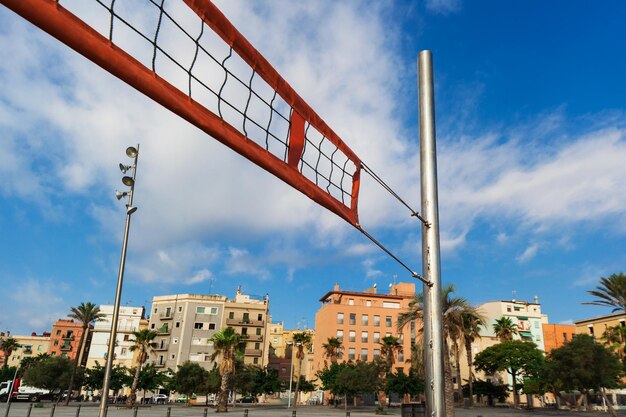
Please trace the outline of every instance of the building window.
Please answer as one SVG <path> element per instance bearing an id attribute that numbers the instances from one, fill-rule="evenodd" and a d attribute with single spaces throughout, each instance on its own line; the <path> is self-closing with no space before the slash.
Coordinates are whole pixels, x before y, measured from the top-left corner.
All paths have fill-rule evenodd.
<path id="1" fill-rule="evenodd" d="M 230 319 L 234 319 L 234 312 L 229 312 L 229 314 L 228 318 Z"/>
<path id="2" fill-rule="evenodd" d="M 52 357 L 56 356 L 57 352 L 55 351 L 54 350 L 51 354 L 51 356 L 54 356 Z"/>
<path id="3" fill-rule="evenodd" d="M 170 359 L 173 359 L 171 360 L 175 359 L 175 354 L 171 354 L 170 357 Z"/>
<path id="4" fill-rule="evenodd" d="M 61 335 L 62 331 L 61 330 L 57 330 L 56 335 L 59 336 Z"/>
<path id="5" fill-rule="evenodd" d="M 354 305 L 354 299 L 349 299 L 348 301 L 348 305 L 352 305 L 350 306 Z"/>
<path id="6" fill-rule="evenodd" d="M 348 359 L 350 360 L 354 360 L 355 358 L 355 348 L 349 348 L 348 351 Z"/>
<path id="7" fill-rule="evenodd" d="M 214 330 L 216 328 L 216 324 L 214 323 L 209 323 L 208 328 L 210 330 Z"/>
<path id="8" fill-rule="evenodd" d="M 125 355 L 127 354 L 127 350 L 126 348 L 122 348 L 120 353 L 121 355 Z"/>
<path id="9" fill-rule="evenodd" d="M 368 315 L 362 315 L 362 325 L 367 326 L 369 322 L 369 318 Z"/>
<path id="10" fill-rule="evenodd" d="M 130 339 L 130 335 L 126 334 L 123 339 L 125 341 L 129 341 Z"/>
<path id="11" fill-rule="evenodd" d="M 195 337 L 193 339 L 192 337 L 192 341 L 191 344 L 194 345 L 199 345 L 201 344 L 201 340 L 203 339 Z"/>
<path id="12" fill-rule="evenodd" d="M 256 331 L 256 335 L 260 336 L 262 333 L 262 332 L 261 328 L 257 328 Z"/>
<path id="13" fill-rule="evenodd" d="M 374 315 L 373 320 L 373 324 L 375 327 L 379 327 L 380 325 L 380 316 L 376 315 Z"/>
<path id="14" fill-rule="evenodd" d="M 363 331 L 361 335 L 361 342 L 366 343 L 368 342 L 368 332 Z"/>
<path id="15" fill-rule="evenodd" d="M 242 336 L 243 335 L 247 335 L 247 328 L 245 327 L 243 327 L 241 331 Z"/>
<path id="16" fill-rule="evenodd" d="M 564 332 L 563 335 L 563 342 L 566 343 L 567 341 L 567 333 Z"/>
<path id="17" fill-rule="evenodd" d="M 365 303 L 367 307 L 370 307 L 371 305 L 371 300 L 366 300 L 366 303 Z"/>
<path id="18" fill-rule="evenodd" d="M 254 364 L 258 364 L 258 357 L 254 357 L 256 358 L 253 358 L 253 362 Z"/>
<path id="19" fill-rule="evenodd" d="M 374 334 L 373 339 L 374 343 L 379 343 L 380 341 L 380 333 L 378 332 L 374 332 Z"/>
<path id="20" fill-rule="evenodd" d="M 354 313 L 350 313 L 349 320 L 349 324 L 351 325 L 355 325 L 356 323 L 356 314 Z"/>
<path id="21" fill-rule="evenodd" d="M 262 314 L 258 314 L 257 319 L 258 321 L 262 321 L 263 320 L 263 316 Z"/>
<path id="22" fill-rule="evenodd" d="M 54 342 L 54 346 L 58 346 L 59 342 L 60 341 L 56 340 Z"/>
<path id="23" fill-rule="evenodd" d="M 507 312 L 511 312 L 511 307 L 512 306 L 508 305 L 506 307 Z"/>
<path id="24" fill-rule="evenodd" d="M 356 332 L 354 331 L 349 331 L 349 342 L 355 342 L 356 336 Z"/>
<path id="25" fill-rule="evenodd" d="M 182 312 L 182 306 L 179 306 L 178 308 L 178 312 Z"/>
<path id="26" fill-rule="evenodd" d="M 218 308 L 216 307 L 211 307 L 210 312 L 211 315 L 217 315 L 218 313 Z"/>
<path id="27" fill-rule="evenodd" d="M 589 333 L 593 338 L 594 336 L 594 329 L 592 325 L 590 325 L 588 326 L 589 332 Z"/>
<path id="28" fill-rule="evenodd" d="M 175 325 L 176 328 L 179 328 L 180 326 L 180 322 L 176 322 Z"/>
<path id="29" fill-rule="evenodd" d="M 343 330 L 337 330 L 336 335 L 337 339 L 341 342 L 343 341 Z"/>
<path id="30" fill-rule="evenodd" d="M 254 349 L 259 350 L 260 348 L 260 343 L 257 342 L 256 344 L 255 342 Z"/>
<path id="31" fill-rule="evenodd" d="M 522 309 L 521 307 L 515 306 L 514 309 L 514 311 L 518 312 L 523 310 Z"/>
<path id="32" fill-rule="evenodd" d="M 205 307 L 196 307 L 196 313 L 200 314 L 204 314 L 205 312 Z"/>
<path id="33" fill-rule="evenodd" d="M 155 329 L 155 323 L 152 323 L 151 325 L 151 329 Z"/>
<path id="34" fill-rule="evenodd" d="M 204 361 L 207 362 L 211 361 L 210 360 L 210 355 L 205 355 L 204 357 Z"/>
<path id="35" fill-rule="evenodd" d="M 404 355 L 403 351 L 399 351 L 398 354 L 398 362 L 404 362 Z"/>
<path id="36" fill-rule="evenodd" d="M 344 322 L 344 314 L 342 313 L 337 313 L 337 324 L 343 324 Z"/>
<path id="37" fill-rule="evenodd" d="M 360 355 L 360 359 L 363 361 L 367 361 L 368 354 L 368 350 L 366 348 L 362 348 L 361 351 Z"/>
<path id="38" fill-rule="evenodd" d="M 195 323 L 194 324 L 194 329 L 200 330 L 203 329 L 203 323 L 197 322 Z"/>
<path id="39" fill-rule="evenodd" d="M 397 302 L 383 302 L 383 308 L 389 308 L 398 309 L 400 308 L 400 304 Z"/>
<path id="40" fill-rule="evenodd" d="M 177 344 L 178 342 L 178 338 L 173 338 L 172 342 L 173 344 Z"/>
<path id="41" fill-rule="evenodd" d="M 373 353 L 374 358 L 376 358 L 380 356 L 380 349 L 375 349 L 374 348 Z"/>
<path id="42" fill-rule="evenodd" d="M 390 316 L 386 316 L 386 327 L 392 327 L 392 317 Z"/>
<path id="43" fill-rule="evenodd" d="M 158 308 L 155 307 L 154 310 L 155 315 L 158 311 Z"/>
<path id="44" fill-rule="evenodd" d="M 42 345 L 38 345 L 38 346 L 37 350 L 40 351 L 42 350 Z"/>

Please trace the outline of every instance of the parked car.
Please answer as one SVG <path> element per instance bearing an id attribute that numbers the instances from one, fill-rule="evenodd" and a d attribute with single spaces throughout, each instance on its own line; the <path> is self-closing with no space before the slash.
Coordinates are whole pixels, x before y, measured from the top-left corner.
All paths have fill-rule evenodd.
<path id="1" fill-rule="evenodd" d="M 175 403 L 185 403 L 189 402 L 189 398 L 185 395 L 182 395 L 182 396 L 176 399 L 175 398 Z M 197 397 L 194 393 L 190 398 L 191 400 L 195 400 Z M 192 402 L 193 404 L 193 401 Z"/>
<path id="2" fill-rule="evenodd" d="M 259 400 L 255 397 L 257 396 L 244 396 L 237 400 L 237 403 L 257 403 L 258 401 Z"/>
<path id="3" fill-rule="evenodd" d="M 152 397 L 152 403 L 155 404 L 165 404 L 169 402 L 169 399 L 167 395 L 163 394 L 154 394 Z"/>

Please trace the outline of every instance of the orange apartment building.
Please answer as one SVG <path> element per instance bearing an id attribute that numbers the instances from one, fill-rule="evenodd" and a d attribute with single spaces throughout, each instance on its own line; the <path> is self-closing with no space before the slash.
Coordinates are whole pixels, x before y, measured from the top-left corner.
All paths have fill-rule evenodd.
<path id="1" fill-rule="evenodd" d="M 332 337 L 337 337 L 342 343 L 341 353 L 338 358 L 339 362 L 354 360 L 370 361 L 381 354 L 380 340 L 389 335 L 400 338 L 403 348 L 395 359 L 395 368 L 402 368 L 406 374 L 411 366 L 404 360 L 410 358 L 411 346 L 414 341 L 421 323 L 412 323 L 399 332 L 397 325 L 399 315 L 409 311 L 409 304 L 415 296 L 415 285 L 411 283 L 400 283 L 390 286 L 389 294 L 378 294 L 375 286 L 362 292 L 344 291 L 340 289 L 338 284 L 321 298 L 322 305 L 316 314 L 315 329 L 316 335 L 313 346 L 313 368 L 315 372 L 324 368 L 329 361 L 324 355 L 323 345 Z"/>
<path id="2" fill-rule="evenodd" d="M 576 334 L 576 328 L 574 325 L 554 324 L 543 323 L 542 325 L 544 344 L 545 352 L 547 353 L 554 349 L 560 348 L 566 343 L 571 341 L 574 334 Z"/>
<path id="3" fill-rule="evenodd" d="M 48 352 L 51 356 L 65 356 L 73 360 L 81 353 L 78 350 L 83 332 L 82 323 L 66 319 L 58 319 L 53 325 L 51 335 L 50 346 Z M 88 355 L 91 337 L 91 333 L 88 328 L 88 332 L 83 350 L 81 365 L 85 365 Z"/>

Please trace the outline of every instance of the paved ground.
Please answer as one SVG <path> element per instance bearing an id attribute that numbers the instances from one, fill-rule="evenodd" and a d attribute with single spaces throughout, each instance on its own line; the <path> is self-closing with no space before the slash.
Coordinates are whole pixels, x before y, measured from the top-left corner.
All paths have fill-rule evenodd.
<path id="1" fill-rule="evenodd" d="M 607 416 L 611 414 L 598 412 L 571 412 L 551 410 L 514 410 L 502 408 L 478 408 L 466 409 L 458 408 L 455 412 L 455 417 L 536 417 Z M 80 410 L 74 405 L 67 407 L 59 406 L 54 409 L 50 403 L 44 403 L 42 408 L 32 407 L 30 417 L 98 417 L 98 406 L 94 402 L 81 406 Z M 254 405 L 239 405 L 234 408 L 229 408 L 228 416 L 247 417 L 293 417 L 293 409 L 288 409 L 284 406 Z M 299 406 L 296 410 L 296 417 L 343 417 L 347 415 L 343 408 L 331 408 L 323 406 Z M 169 417 L 204 417 L 204 407 L 186 407 L 178 405 L 172 406 Z M 168 406 L 143 406 L 138 409 L 137 417 L 168 417 Z M 12 403 L 7 417 L 26 417 L 29 409 L 29 403 Z M 363 408 L 349 409 L 350 417 L 377 417 L 372 406 Z M 108 413 L 107 417 L 133 417 L 133 410 L 111 406 Z M 393 416 L 400 416 L 402 411 L 398 408 L 392 408 L 387 411 Z M 6 417 L 6 404 L 1 404 L 0 409 L 0 417 Z M 214 414 L 214 409 L 208 408 L 208 415 Z M 618 415 L 626 417 L 626 411 L 622 411 Z"/>

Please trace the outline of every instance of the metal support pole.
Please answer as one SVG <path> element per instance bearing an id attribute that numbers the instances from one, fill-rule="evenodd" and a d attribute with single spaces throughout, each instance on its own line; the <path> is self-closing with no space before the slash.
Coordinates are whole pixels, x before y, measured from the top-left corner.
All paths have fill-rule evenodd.
<path id="1" fill-rule="evenodd" d="M 79 417 L 81 409 L 81 405 L 79 404 L 77 407 L 75 415 L 75 417 Z"/>
<path id="2" fill-rule="evenodd" d="M 292 413 L 292 417 L 296 417 L 296 410 L 293 410 Z"/>
<path id="3" fill-rule="evenodd" d="M 204 408 L 203 415 L 203 417 L 207 417 L 208 413 L 208 409 L 206 408 Z"/>
<path id="4" fill-rule="evenodd" d="M 7 402 L 6 407 L 5 413 L 5 417 L 8 417 L 10 409 L 11 403 L 9 402 Z M 10 393 L 9 391 L 9 399 L 10 397 L 11 391 Z M 32 407 L 32 404 L 31 405 Z"/>
<path id="5" fill-rule="evenodd" d="M 293 347 L 296 347 L 294 346 L 296 345 L 292 346 L 291 355 L 291 361 L 290 359 L 291 365 L 290 375 L 289 388 L 288 407 L 289 408 L 291 408 L 291 398 L 292 392 L 293 372 L 293 368 L 294 370 L 293 361 Z"/>
<path id="6" fill-rule="evenodd" d="M 51 409 L 50 416 L 51 417 L 53 417 L 55 412 L 56 406 L 56 404 L 53 404 Z"/>
<path id="7" fill-rule="evenodd" d="M 166 417 L 171 417 L 171 407 L 169 407 L 167 408 Z"/>
<path id="8" fill-rule="evenodd" d="M 247 408 L 245 409 L 244 410 L 244 417 L 248 417 L 249 410 Z"/>
<path id="9" fill-rule="evenodd" d="M 134 409 L 133 413 L 133 417 L 137 417 L 138 411 L 138 406 L 135 406 Z"/>
<path id="10" fill-rule="evenodd" d="M 99 411 L 99 417 L 106 417 L 108 404 L 108 397 L 112 371 L 112 366 L 114 358 L 114 352 L 116 341 L 121 297 L 125 265 L 129 231 L 131 216 L 136 210 L 132 205 L 134 194 L 134 185 L 136 176 L 139 144 L 135 149 L 133 165 L 132 185 L 128 196 L 129 201 L 126 207 L 126 217 L 121 258 L 118 276 L 111 328 L 110 337 L 108 346 L 104 380 Z M 127 148 L 127 155 L 132 156 L 129 152 L 132 148 Z"/>
<path id="11" fill-rule="evenodd" d="M 30 417 L 32 411 L 33 405 L 33 403 L 30 403 L 27 411 L 26 417 Z"/>
<path id="12" fill-rule="evenodd" d="M 430 51 L 421 51 L 418 58 L 419 125 L 420 129 L 420 158 L 422 215 L 428 223 L 422 225 L 422 254 L 423 276 L 429 284 L 423 284 L 424 302 L 424 346 L 426 417 L 445 417 L 443 325 L 441 282 L 437 176 L 434 89 L 432 55 Z"/>

